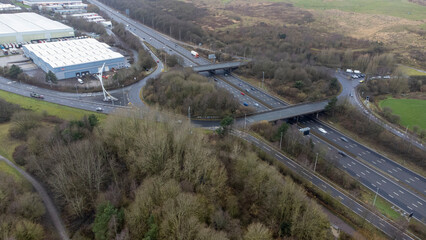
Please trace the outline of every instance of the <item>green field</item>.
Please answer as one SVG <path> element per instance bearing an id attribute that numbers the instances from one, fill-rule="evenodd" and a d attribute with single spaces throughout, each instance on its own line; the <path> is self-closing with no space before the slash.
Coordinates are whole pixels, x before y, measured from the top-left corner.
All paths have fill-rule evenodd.
<path id="1" fill-rule="evenodd" d="M 100 120 L 106 118 L 106 115 L 98 113 L 65 106 L 57 104 L 51 103 L 41 100 L 23 96 L 15 94 L 0 90 L 0 98 L 1 98 L 9 102 L 17 104 L 26 109 L 32 110 L 36 112 L 46 112 L 50 115 L 56 116 L 63 119 L 68 120 L 79 120 L 85 115 L 95 114 Z"/>
<path id="2" fill-rule="evenodd" d="M 422 6 L 417 4 L 411 3 L 406 0 L 269 0 L 272 2 L 290 2 L 299 7 L 311 9 L 317 9 L 321 10 L 332 9 L 336 9 L 348 12 L 352 12 L 374 14 L 379 14 L 398 17 L 404 18 L 412 20 L 422 20 L 426 19 L 426 6 Z"/>
<path id="3" fill-rule="evenodd" d="M 404 74 L 410 76 L 426 76 L 426 73 L 424 72 L 417 71 L 416 69 L 411 68 L 407 66 L 401 65 L 399 65 L 398 67 L 398 71 L 399 70 Z"/>
<path id="4" fill-rule="evenodd" d="M 408 126 L 411 130 L 414 125 L 418 125 L 421 129 L 426 129 L 426 100 L 410 99 L 399 99 L 389 98 L 379 102 L 380 108 L 389 107 L 392 109 L 394 114 L 399 115 L 401 119 L 400 124 L 404 126 Z"/>

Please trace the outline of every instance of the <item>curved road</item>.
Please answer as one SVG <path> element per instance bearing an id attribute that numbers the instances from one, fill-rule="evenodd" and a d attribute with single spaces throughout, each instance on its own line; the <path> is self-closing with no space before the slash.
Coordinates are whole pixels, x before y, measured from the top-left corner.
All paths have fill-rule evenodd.
<path id="1" fill-rule="evenodd" d="M 65 240 L 69 240 L 69 238 L 65 227 L 64 226 L 59 213 L 56 208 L 46 191 L 40 183 L 30 175 L 23 170 L 12 162 L 2 156 L 0 156 L 0 161 L 3 161 L 16 170 L 31 183 L 42 199 L 49 215 L 60 237 Z"/>

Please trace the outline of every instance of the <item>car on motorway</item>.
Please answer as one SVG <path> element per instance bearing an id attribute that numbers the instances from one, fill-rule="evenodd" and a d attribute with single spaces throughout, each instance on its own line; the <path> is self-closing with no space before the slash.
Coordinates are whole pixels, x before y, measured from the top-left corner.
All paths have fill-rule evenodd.
<path id="1" fill-rule="evenodd" d="M 240 92 L 240 94 L 244 96 L 245 94 L 246 93 Z"/>
<path id="2" fill-rule="evenodd" d="M 254 91 L 255 91 L 255 88 L 251 87 L 251 90 Z"/>
<path id="3" fill-rule="evenodd" d="M 247 90 L 245 91 L 249 93 L 250 92 L 249 89 L 245 89 Z"/>
<path id="4" fill-rule="evenodd" d="M 365 81 L 363 80 L 358 81 L 361 83 L 362 83 Z"/>
<path id="5" fill-rule="evenodd" d="M 249 106 L 249 104 L 245 102 L 242 104 L 245 106 Z"/>
<path id="6" fill-rule="evenodd" d="M 318 128 L 319 131 L 325 134 L 328 132 L 322 128 Z"/>
<path id="7" fill-rule="evenodd" d="M 258 103 L 254 103 L 255 106 L 258 107 L 259 107 L 259 104 Z"/>
<path id="8" fill-rule="evenodd" d="M 345 137 L 340 137 L 341 140 L 345 142 L 349 142 L 348 141 Z"/>
<path id="9" fill-rule="evenodd" d="M 157 63 L 159 63 L 159 60 L 157 60 Z"/>
<path id="10" fill-rule="evenodd" d="M 213 80 L 217 82 L 219 80 L 217 78 L 213 78 L 215 79 Z"/>
<path id="11" fill-rule="evenodd" d="M 344 152 L 340 151 L 338 151 L 338 154 L 342 156 L 342 157 L 346 157 L 346 154 Z"/>
<path id="12" fill-rule="evenodd" d="M 97 107 L 96 110 L 98 112 L 102 112 L 104 110 L 100 107 Z"/>
<path id="13" fill-rule="evenodd" d="M 34 98 L 44 99 L 44 96 L 34 92 L 32 92 L 31 91 L 30 96 Z"/>

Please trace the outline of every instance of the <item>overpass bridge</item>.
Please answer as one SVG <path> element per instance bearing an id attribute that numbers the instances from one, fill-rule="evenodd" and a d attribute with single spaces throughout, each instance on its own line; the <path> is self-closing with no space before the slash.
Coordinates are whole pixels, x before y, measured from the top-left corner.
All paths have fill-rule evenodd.
<path id="1" fill-rule="evenodd" d="M 217 70 L 221 70 L 230 71 L 239 67 L 243 65 L 247 64 L 247 62 L 227 62 L 225 63 L 211 64 L 205 65 L 201 65 L 192 67 L 193 71 L 198 72 L 213 72 Z"/>
<path id="2" fill-rule="evenodd" d="M 316 113 L 323 111 L 328 104 L 328 100 L 317 102 L 312 103 L 308 103 L 293 105 L 278 109 L 254 114 L 246 117 L 247 123 L 249 124 L 266 120 L 267 121 L 274 121 L 278 120 L 291 118 L 295 117 L 309 114 Z M 242 119 L 238 120 L 244 122 L 244 118 L 240 118 Z"/>

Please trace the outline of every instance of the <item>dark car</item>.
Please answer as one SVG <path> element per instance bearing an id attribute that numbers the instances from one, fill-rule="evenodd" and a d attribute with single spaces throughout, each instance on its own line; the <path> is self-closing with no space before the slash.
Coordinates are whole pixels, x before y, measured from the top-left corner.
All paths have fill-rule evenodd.
<path id="1" fill-rule="evenodd" d="M 338 154 L 342 156 L 342 157 L 346 157 L 346 154 L 344 152 L 340 151 L 338 151 Z"/>
<path id="2" fill-rule="evenodd" d="M 44 96 L 34 92 L 33 92 L 29 94 L 31 95 L 30 96 L 34 98 L 44 99 Z"/>
<path id="3" fill-rule="evenodd" d="M 341 140 L 345 142 L 349 142 L 348 141 L 346 138 L 342 137 L 340 137 Z"/>

